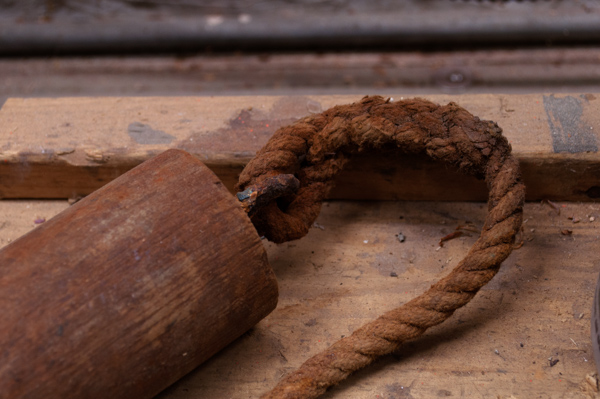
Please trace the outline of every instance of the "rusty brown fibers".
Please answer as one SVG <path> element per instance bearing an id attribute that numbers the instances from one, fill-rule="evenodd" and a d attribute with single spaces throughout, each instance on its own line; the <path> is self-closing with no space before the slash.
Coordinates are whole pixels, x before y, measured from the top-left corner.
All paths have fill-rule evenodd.
<path id="1" fill-rule="evenodd" d="M 479 289 L 495 275 L 501 263 L 511 252 L 515 236 L 521 224 L 525 189 L 521 181 L 518 163 L 511 155 L 511 147 L 495 123 L 481 120 L 454 103 L 442 106 L 420 99 L 393 102 L 374 95 L 353 104 L 334 107 L 320 114 L 307 117 L 279 130 L 242 172 L 238 188 L 247 192 L 268 179 L 284 174 L 294 174 L 301 184 L 295 194 L 287 194 L 256 211 L 252 219 L 259 233 L 278 243 L 303 237 L 318 215 L 321 204 L 332 185 L 332 179 L 343 167 L 348 157 L 361 151 L 394 148 L 406 153 L 424 153 L 431 158 L 457 166 L 461 171 L 485 179 L 489 190 L 488 211 L 481 235 L 466 256 L 448 276 L 432 286 L 427 292 L 396 309 L 389 311 L 305 362 L 299 369 L 282 379 L 276 387 L 262 398 L 316 398 L 355 371 L 371 363 L 378 357 L 396 350 L 406 341 L 420 336 L 425 330 L 442 322 L 471 300 Z"/>

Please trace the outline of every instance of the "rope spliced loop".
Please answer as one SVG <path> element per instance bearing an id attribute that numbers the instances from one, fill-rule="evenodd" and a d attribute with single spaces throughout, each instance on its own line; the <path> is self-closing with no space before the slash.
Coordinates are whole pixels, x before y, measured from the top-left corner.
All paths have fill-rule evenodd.
<path id="1" fill-rule="evenodd" d="M 422 335 L 428 328 L 440 324 L 472 299 L 481 287 L 491 280 L 512 250 L 516 234 L 521 227 L 525 188 L 521 180 L 518 162 L 511 154 L 510 145 L 495 122 L 481 120 L 453 102 L 442 107 L 420 98 L 395 102 L 377 96 L 368 96 L 356 103 L 334 107 L 320 114 L 308 116 L 288 126 L 280 128 L 241 173 L 237 189 L 247 194 L 237 196 L 242 200 L 269 187 L 269 182 L 281 182 L 281 175 L 295 187 L 287 190 L 280 189 L 266 201 L 260 201 L 260 209 L 254 209 L 251 218 L 259 233 L 272 241 L 279 243 L 304 237 L 318 216 L 321 205 L 333 183 L 333 179 L 352 155 L 363 151 L 395 148 L 404 153 L 425 154 L 431 158 L 455 166 L 461 171 L 485 180 L 489 191 L 487 216 L 480 236 L 464 258 L 450 273 L 417 298 L 384 314 L 305 362 L 299 369 L 283 378 L 272 391 L 262 396 L 263 399 L 300 399 L 317 398 L 330 387 L 340 382 L 353 372 L 371 363 L 378 357 L 395 351 L 406 341 Z"/>

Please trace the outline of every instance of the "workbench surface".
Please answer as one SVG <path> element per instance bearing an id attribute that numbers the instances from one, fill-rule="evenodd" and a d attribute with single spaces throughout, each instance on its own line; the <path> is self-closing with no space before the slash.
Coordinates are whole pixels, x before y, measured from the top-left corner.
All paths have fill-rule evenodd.
<path id="1" fill-rule="evenodd" d="M 421 338 L 407 344 L 396 353 L 385 357 L 328 392 L 325 398 L 431 398 L 436 397 L 495 398 L 593 398 L 599 396 L 585 377 L 595 372 L 590 335 L 591 306 L 600 264 L 600 206 L 598 202 L 558 203 L 560 214 L 548 204 L 535 202 L 526 204 L 523 230 L 517 240 L 524 243 L 504 263 L 499 273 L 469 304 L 440 326 L 431 329 Z M 255 398 L 275 385 L 284 374 L 295 369 L 305 360 L 384 312 L 402 304 L 421 293 L 458 263 L 476 239 L 476 233 L 451 240 L 439 247 L 440 239 L 468 221 L 481 228 L 486 212 L 485 203 L 449 202 L 355 202 L 334 201 L 326 203 L 312 231 L 304 239 L 280 245 L 264 242 L 279 282 L 280 298 L 277 309 L 255 327 L 196 370 L 159 395 L 159 399 L 208 398 Z M 68 206 L 66 201 L 5 201 L 0 201 L 0 247 L 16 239 L 44 219 L 48 219 Z M 403 243 L 398 238 L 400 232 L 405 238 Z"/>

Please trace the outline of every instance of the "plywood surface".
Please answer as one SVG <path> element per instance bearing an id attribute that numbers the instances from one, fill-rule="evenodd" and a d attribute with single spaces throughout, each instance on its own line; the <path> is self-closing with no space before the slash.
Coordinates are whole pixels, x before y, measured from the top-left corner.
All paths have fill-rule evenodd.
<path id="1" fill-rule="evenodd" d="M 600 265 L 600 203 L 559 203 L 560 215 L 547 204 L 529 203 L 525 206 L 524 244 L 507 259 L 498 275 L 464 308 L 460 310 L 447 322 L 355 375 L 324 397 L 330 399 L 463 397 L 468 398 L 593 398 L 598 396 L 584 378 L 595 370 L 589 331 L 591 303 Z M 326 203 L 314 229 L 302 240 L 280 245 L 265 243 L 280 286 L 280 299 L 277 309 L 253 329 L 195 371 L 158 396 L 162 399 L 212 398 L 254 398 L 274 385 L 282 375 L 294 369 L 309 357 L 383 312 L 408 301 L 448 272 L 464 255 L 476 237 L 466 236 L 448 242 L 440 249 L 438 241 L 467 220 L 480 227 L 486 214 L 484 203 L 438 202 L 333 202 Z M 66 201 L 0 201 L 0 246 L 35 227 L 35 219 L 48 218 L 68 206 Z M 403 243 L 397 239 L 400 232 L 407 238 Z M 562 235 L 562 230 L 572 230 L 572 235 Z"/>
<path id="2" fill-rule="evenodd" d="M 333 96 L 163 97 L 128 97 L 8 99 L 0 110 L 0 198 L 67 198 L 88 194 L 143 161 L 169 148 L 181 148 L 201 158 L 231 190 L 242 168 L 279 127 L 334 106 L 358 101 L 363 96 Z M 574 94 L 484 95 L 433 95 L 424 97 L 438 103 L 456 102 L 481 118 L 496 121 L 503 129 L 521 163 L 529 199 L 591 200 L 600 197 L 600 156 L 598 152 L 600 137 L 599 95 L 587 93 Z M 484 200 L 487 194 L 483 184 L 422 159 L 396 154 L 367 154 L 357 157 L 339 176 L 331 199 L 407 200 Z M 393 100 L 403 99 L 403 95 L 392 95 Z"/>

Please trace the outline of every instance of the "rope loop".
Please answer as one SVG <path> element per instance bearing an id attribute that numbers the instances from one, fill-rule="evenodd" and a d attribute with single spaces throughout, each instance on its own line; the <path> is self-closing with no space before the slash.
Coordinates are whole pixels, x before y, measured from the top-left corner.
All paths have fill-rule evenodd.
<path id="1" fill-rule="evenodd" d="M 329 387 L 340 382 L 353 372 L 369 364 L 378 357 L 396 350 L 407 340 L 417 338 L 428 328 L 441 323 L 472 299 L 479 289 L 491 279 L 512 250 L 516 234 L 521 226 L 525 189 L 521 180 L 518 162 L 511 154 L 511 147 L 495 122 L 481 120 L 453 102 L 442 107 L 420 98 L 395 102 L 377 96 L 368 96 L 356 103 L 334 107 L 322 113 L 304 118 L 291 125 L 280 128 L 241 173 L 238 185 L 240 200 L 247 202 L 253 195 L 251 218 L 258 232 L 270 240 L 279 243 L 304 237 L 317 217 L 322 203 L 333 184 L 333 179 L 352 155 L 363 151 L 395 148 L 404 153 L 424 154 L 433 159 L 453 165 L 463 172 L 485 180 L 489 191 L 487 216 L 480 236 L 468 253 L 452 272 L 421 295 L 400 307 L 389 311 L 305 362 L 298 370 L 285 377 L 264 399 L 287 398 L 318 398 Z"/>

